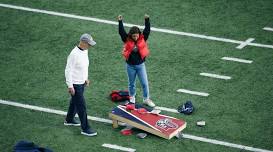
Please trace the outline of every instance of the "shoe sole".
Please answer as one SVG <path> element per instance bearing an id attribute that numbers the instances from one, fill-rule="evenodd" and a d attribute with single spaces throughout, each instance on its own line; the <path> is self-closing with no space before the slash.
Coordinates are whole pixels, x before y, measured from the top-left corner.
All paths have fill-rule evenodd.
<path id="1" fill-rule="evenodd" d="M 81 126 L 81 124 L 74 124 L 68 123 L 64 123 L 65 126 Z"/>
<path id="2" fill-rule="evenodd" d="M 90 137 L 95 136 L 98 134 L 96 133 L 89 134 L 87 133 L 81 132 L 82 135 L 85 135 Z"/>

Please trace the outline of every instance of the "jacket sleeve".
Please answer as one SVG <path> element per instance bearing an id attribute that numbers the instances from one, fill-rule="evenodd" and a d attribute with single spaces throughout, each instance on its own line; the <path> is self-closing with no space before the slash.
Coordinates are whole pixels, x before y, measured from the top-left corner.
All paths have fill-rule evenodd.
<path id="1" fill-rule="evenodd" d="M 68 87 L 68 88 L 72 88 L 73 87 L 72 76 L 72 72 L 74 68 L 75 60 L 75 55 L 72 53 L 71 52 L 67 59 L 67 65 L 66 63 L 65 73 L 66 83 Z"/>
<path id="2" fill-rule="evenodd" d="M 148 38 L 150 33 L 150 23 L 149 18 L 146 18 L 145 21 L 145 27 L 143 31 L 144 39 L 146 42 Z"/>
<path id="3" fill-rule="evenodd" d="M 122 20 L 120 20 L 119 23 L 119 34 L 123 42 L 125 43 L 127 39 L 128 35 L 125 30 L 123 24 Z"/>

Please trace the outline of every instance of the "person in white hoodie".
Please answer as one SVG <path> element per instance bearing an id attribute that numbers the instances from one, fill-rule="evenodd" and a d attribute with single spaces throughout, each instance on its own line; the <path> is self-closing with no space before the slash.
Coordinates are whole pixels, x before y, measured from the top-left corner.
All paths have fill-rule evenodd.
<path id="1" fill-rule="evenodd" d="M 65 76 L 69 94 L 71 95 L 70 103 L 66 118 L 65 117 L 64 125 L 69 126 L 81 126 L 82 132 L 81 130 L 81 134 L 89 136 L 96 136 L 97 132 L 91 128 L 88 122 L 87 115 L 86 105 L 84 95 L 84 90 L 86 86 L 89 86 L 88 73 L 89 62 L 88 53 L 88 48 L 89 48 L 95 45 L 96 43 L 93 39 L 89 34 L 85 33 L 80 37 L 80 41 L 78 45 L 72 50 L 67 59 L 67 62 L 65 70 Z M 77 122 L 74 117 L 75 117 L 76 112 L 78 114 L 81 123 Z"/>

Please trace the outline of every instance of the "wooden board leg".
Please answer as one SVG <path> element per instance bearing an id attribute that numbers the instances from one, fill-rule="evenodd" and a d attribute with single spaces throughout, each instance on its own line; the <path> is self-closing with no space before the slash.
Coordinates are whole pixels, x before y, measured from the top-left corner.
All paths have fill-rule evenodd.
<path id="1" fill-rule="evenodd" d="M 118 128 L 118 121 L 114 119 L 112 119 L 113 124 L 113 128 Z"/>

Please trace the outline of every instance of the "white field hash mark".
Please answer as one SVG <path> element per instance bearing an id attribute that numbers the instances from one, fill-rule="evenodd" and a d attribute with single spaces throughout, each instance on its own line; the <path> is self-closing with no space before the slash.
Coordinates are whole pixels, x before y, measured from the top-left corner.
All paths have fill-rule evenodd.
<path id="1" fill-rule="evenodd" d="M 3 7 L 13 9 L 26 11 L 38 13 L 46 14 L 50 15 L 59 16 L 70 18 L 79 19 L 83 20 L 92 21 L 100 23 L 115 25 L 118 25 L 118 22 L 101 19 L 96 18 L 92 17 L 81 16 L 77 15 L 70 14 L 57 12 L 44 10 L 37 9 L 19 6 L 12 5 L 8 4 L 4 4 L 0 3 L 0 7 Z M 198 38 L 210 40 L 224 42 L 232 43 L 241 45 L 244 44 L 252 46 L 260 47 L 265 48 L 269 48 L 273 49 L 273 45 L 262 44 L 256 43 L 247 43 L 244 41 L 235 40 L 224 38 L 220 38 L 212 36 L 209 36 L 191 33 L 186 32 L 182 32 L 173 30 L 151 27 L 151 30 L 159 32 L 172 34 L 186 36 Z M 132 24 L 124 23 L 124 26 L 127 27 L 137 26 L 142 29 L 144 28 L 143 26 Z"/>
<path id="2" fill-rule="evenodd" d="M 257 148 L 232 143 L 221 141 L 218 140 L 201 137 L 188 134 L 183 134 L 183 137 L 189 139 L 204 142 L 219 145 L 241 149 L 256 152 L 273 152 L 273 151 Z M 3 100 L 0 99 L 0 104 L 1 104 L 18 107 L 22 108 L 27 109 L 44 112 L 49 113 L 51 113 L 61 115 L 66 115 L 66 112 L 63 111 L 46 108 L 30 105 L 15 102 Z M 92 120 L 105 123 L 112 124 L 112 120 L 101 118 L 96 117 L 88 116 L 88 120 Z M 92 118 L 97 118 L 95 119 L 90 119 Z"/>
<path id="3" fill-rule="evenodd" d="M 233 61 L 243 63 L 248 63 L 249 64 L 253 62 L 252 60 L 248 60 L 242 59 L 231 57 L 223 57 L 221 58 L 222 60 Z"/>
<path id="4" fill-rule="evenodd" d="M 264 27 L 263 30 L 272 31 L 273 31 L 273 28 L 269 27 Z"/>
<path id="5" fill-rule="evenodd" d="M 114 149 L 122 151 L 130 152 L 134 152 L 137 150 L 135 149 L 129 148 L 116 145 L 110 144 L 105 144 L 107 143 L 103 144 L 102 146 L 107 148 Z"/>
<path id="6" fill-rule="evenodd" d="M 214 78 L 228 80 L 232 78 L 229 76 L 220 75 L 216 74 L 206 73 L 200 73 L 201 76 L 204 76 Z"/>
<path id="7" fill-rule="evenodd" d="M 153 107 L 156 109 L 165 111 L 175 113 L 180 113 L 175 109 L 173 109 L 164 107 L 160 107 L 156 106 L 157 107 Z"/>
<path id="8" fill-rule="evenodd" d="M 250 38 L 248 39 L 244 42 L 240 44 L 240 45 L 235 48 L 239 49 L 242 49 L 246 46 L 250 44 L 251 42 L 255 40 L 254 38 Z"/>
<path id="9" fill-rule="evenodd" d="M 207 96 L 210 94 L 207 93 L 194 91 L 183 89 L 178 89 L 177 92 L 185 93 L 195 95 L 203 96 Z"/>

